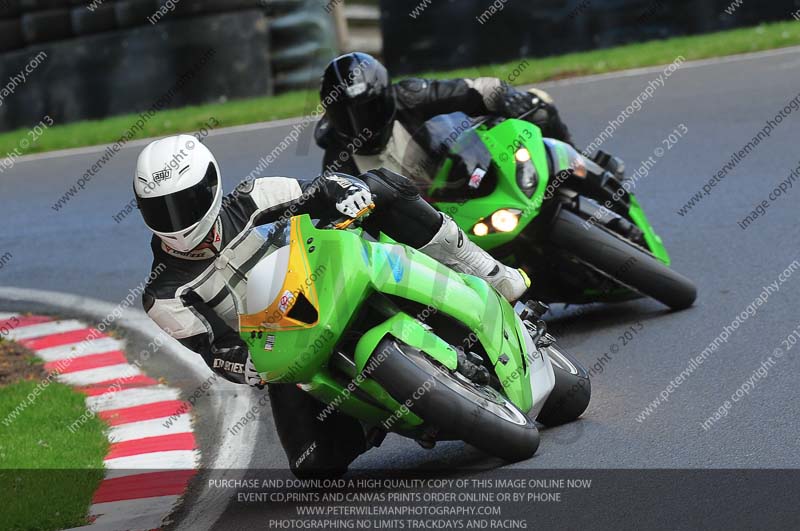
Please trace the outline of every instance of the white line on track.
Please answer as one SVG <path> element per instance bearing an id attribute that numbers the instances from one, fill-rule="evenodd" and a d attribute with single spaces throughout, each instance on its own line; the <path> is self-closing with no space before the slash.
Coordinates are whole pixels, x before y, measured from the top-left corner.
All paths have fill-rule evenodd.
<path id="1" fill-rule="evenodd" d="M 108 439 L 113 443 L 158 436 L 169 435 L 180 433 L 192 432 L 191 414 L 186 413 L 174 419 L 170 419 L 171 423 L 167 428 L 165 424 L 170 417 L 165 417 L 127 423 L 111 427 L 108 433 Z"/>
<path id="2" fill-rule="evenodd" d="M 57 377 L 60 382 L 73 386 L 85 386 L 134 376 L 142 374 L 140 370 L 126 363 L 109 366 L 72 372 L 58 375 Z"/>
<path id="3" fill-rule="evenodd" d="M 687 61 L 681 64 L 679 70 L 698 68 L 754 60 L 787 55 L 800 54 L 800 45 L 778 49 L 747 53 L 715 58 Z M 662 72 L 667 65 L 659 65 L 586 76 L 565 79 L 545 82 L 535 85 L 545 87 L 552 87 L 584 84 L 611 79 L 620 79 Z"/>
<path id="4" fill-rule="evenodd" d="M 28 339 L 55 334 L 88 328 L 86 324 L 76 320 L 64 320 L 62 321 L 54 321 L 19 327 L 12 330 L 7 334 L 7 338 L 11 340 L 17 340 Z"/>
<path id="5" fill-rule="evenodd" d="M 800 46 L 793 46 L 784 48 L 699 60 L 685 62 L 681 66 L 681 70 L 701 67 L 760 59 L 800 53 Z M 639 76 L 645 74 L 661 72 L 666 65 L 657 66 L 611 72 L 609 73 L 545 82 L 534 84 L 542 88 L 584 84 L 598 81 Z M 303 121 L 304 117 L 297 117 L 280 120 L 256 123 L 217 129 L 209 132 L 209 136 L 219 136 L 251 131 L 257 131 L 294 125 Z M 23 156 L 16 160 L 16 164 L 33 161 L 95 153 L 100 153 L 106 150 L 109 144 L 54 151 Z M 151 142 L 155 137 L 128 142 L 122 149 L 141 147 Z M 533 85 L 526 85 L 525 88 Z"/>
<path id="6" fill-rule="evenodd" d="M 113 338 L 108 337 L 106 338 L 99 338 L 85 344 L 83 348 L 79 351 L 76 349 L 84 342 L 79 342 L 60 346 L 37 350 L 36 354 L 47 362 L 53 362 L 71 358 L 120 350 L 124 349 L 124 342 Z"/>
<path id="7" fill-rule="evenodd" d="M 171 450 L 173 451 L 154 452 L 110 459 L 103 461 L 107 471 L 105 479 L 109 479 L 141 473 L 142 470 L 152 471 L 173 470 L 188 470 L 196 468 L 199 457 L 197 450 Z"/>
<path id="8" fill-rule="evenodd" d="M 137 406 L 163 401 L 176 400 L 180 399 L 180 393 L 175 389 L 165 386 L 160 385 L 136 388 L 122 390 L 89 397 L 86 400 L 88 409 L 94 412 Z"/>

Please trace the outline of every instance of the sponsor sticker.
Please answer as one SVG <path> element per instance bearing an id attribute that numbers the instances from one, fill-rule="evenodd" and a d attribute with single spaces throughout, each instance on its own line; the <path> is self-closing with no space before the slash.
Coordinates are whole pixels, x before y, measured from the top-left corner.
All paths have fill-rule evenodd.
<path id="1" fill-rule="evenodd" d="M 482 181 L 486 174 L 486 171 L 481 168 L 476 168 L 473 172 L 469 180 L 468 186 L 473 189 L 478 189 Z"/>
<path id="2" fill-rule="evenodd" d="M 295 300 L 295 296 L 290 290 L 286 290 L 282 296 L 280 300 L 278 308 L 281 313 L 286 313 L 290 309 L 293 304 Z"/>
<path id="3" fill-rule="evenodd" d="M 268 334 L 266 337 L 264 345 L 264 350 L 267 351 L 272 351 L 274 347 L 276 339 L 276 336 L 273 334 Z"/>

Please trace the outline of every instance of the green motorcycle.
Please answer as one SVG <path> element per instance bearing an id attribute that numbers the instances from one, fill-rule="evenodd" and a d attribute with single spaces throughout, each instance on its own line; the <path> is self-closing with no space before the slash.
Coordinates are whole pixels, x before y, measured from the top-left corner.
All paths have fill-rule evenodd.
<path id="1" fill-rule="evenodd" d="M 670 269 L 670 256 L 633 193 L 631 183 L 619 180 L 615 173 L 584 157 L 568 144 L 543 137 L 538 127 L 522 119 L 482 118 L 473 120 L 460 112 L 434 117 L 415 133 L 404 157 L 403 166 L 407 173 L 426 189 L 429 202 L 452 217 L 474 242 L 508 265 L 524 269 L 534 281 L 528 296 L 538 300 L 576 304 L 595 302 L 616 302 L 649 296 L 675 310 L 690 307 L 696 298 L 696 288 L 690 280 Z M 604 165 L 611 159 L 602 153 Z"/>
<path id="2" fill-rule="evenodd" d="M 271 251 L 249 272 L 244 312 L 239 318 L 240 333 L 249 348 L 255 367 L 266 383 L 294 383 L 326 405 L 321 417 L 338 410 L 361 421 L 379 443 L 388 432 L 396 432 L 430 448 L 439 440 L 462 440 L 488 453 L 512 461 L 530 458 L 538 448 L 539 436 L 535 420 L 550 426 L 574 420 L 586 410 L 591 392 L 588 374 L 579 362 L 558 347 L 540 318 L 547 306 L 533 303 L 513 307 L 480 278 L 456 273 L 422 253 L 401 244 L 366 241 L 359 230 L 340 223 L 338 229 L 318 228 L 307 215 L 292 218 L 290 222 L 257 226 L 246 235 Z"/>

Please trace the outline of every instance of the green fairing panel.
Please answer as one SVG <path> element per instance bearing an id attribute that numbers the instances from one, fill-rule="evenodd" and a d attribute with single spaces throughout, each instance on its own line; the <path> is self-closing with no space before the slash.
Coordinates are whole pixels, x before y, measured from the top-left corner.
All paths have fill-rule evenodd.
<path id="1" fill-rule="evenodd" d="M 477 129 L 478 134 L 490 152 L 500 174 L 516 175 L 516 161 L 514 155 L 518 148 L 524 146 L 529 152 L 539 178 L 536 189 L 531 198 L 526 197 L 517 185 L 515 180 L 500 179 L 494 192 L 488 196 L 471 199 L 465 202 L 441 202 L 434 204 L 438 209 L 452 216 L 457 223 L 465 230 L 469 238 L 485 249 L 489 250 L 509 242 L 518 236 L 539 213 L 549 180 L 549 170 L 546 151 L 539 128 L 529 123 L 516 120 L 508 120 L 496 126 L 490 130 L 484 126 Z M 518 225 L 513 231 L 504 233 L 497 232 L 478 237 L 470 230 L 474 224 L 488 218 L 499 209 L 514 209 L 522 212 Z M 436 179 L 444 179 L 449 168 L 444 165 Z"/>
<path id="2" fill-rule="evenodd" d="M 456 273 L 424 254 L 402 245 L 371 244 L 373 270 L 373 284 L 378 291 L 415 301 L 435 311 L 445 314 L 464 324 L 466 329 L 473 331 L 474 336 L 464 338 L 463 344 L 457 346 L 469 350 L 471 340 L 480 342 L 495 365 L 498 376 L 502 382 L 513 374 L 527 373 L 522 360 L 524 350 L 514 331 L 517 326 L 516 315 L 510 305 L 501 303 L 498 294 L 481 279 Z M 390 334 L 408 344 L 425 352 L 451 370 L 456 368 L 458 355 L 453 348 L 409 315 L 397 314 L 365 334 L 359 343 L 356 353 L 357 370 L 363 370 L 378 343 L 386 334 Z M 530 387 L 512 381 L 507 390 L 510 399 L 523 408 L 531 406 Z M 505 364 L 498 360 L 507 359 Z"/>
<path id="3" fill-rule="evenodd" d="M 642 208 L 633 194 L 630 194 L 630 204 L 629 213 L 630 217 L 634 222 L 644 233 L 645 240 L 651 251 L 657 258 L 667 265 L 670 265 L 671 261 L 670 257 L 664 245 L 662 240 L 650 224 Z"/>
<path id="4" fill-rule="evenodd" d="M 381 340 L 388 334 L 417 349 L 424 352 L 450 370 L 455 370 L 457 366 L 457 352 L 443 340 L 425 328 L 415 319 L 405 314 L 398 313 L 380 325 L 373 328 L 363 335 L 357 345 L 355 353 L 356 370 L 359 374 L 367 369 L 366 373 L 371 372 L 370 368 L 383 360 L 384 353 L 376 350 Z"/>
<path id="5" fill-rule="evenodd" d="M 650 250 L 656 257 L 667 265 L 670 265 L 670 258 L 666 249 L 660 237 L 656 234 L 634 194 L 629 193 L 630 207 L 628 212 L 631 220 L 643 231 L 646 242 Z M 555 143 L 558 168 L 554 171 L 556 173 L 570 168 L 569 157 L 564 144 Z"/>
<path id="6" fill-rule="evenodd" d="M 313 376 L 312 381 L 304 386 L 305 390 L 325 404 L 335 404 L 338 411 L 359 419 L 369 424 L 377 425 L 382 423 L 394 415 L 392 427 L 398 430 L 412 430 L 423 423 L 422 419 L 411 412 L 407 411 L 380 386 L 375 381 L 364 379 L 357 382 L 359 388 L 380 404 L 378 405 L 363 399 L 349 391 L 345 392 L 345 387 L 333 378 L 326 372 L 321 372 Z"/>
<path id="7" fill-rule="evenodd" d="M 509 305 L 500 303 L 498 294 L 480 279 L 456 273 L 422 253 L 402 245 L 368 242 L 355 232 L 316 229 L 308 215 L 293 219 L 291 242 L 304 250 L 304 260 L 300 266 L 294 265 L 296 278 L 315 277 L 311 288 L 305 291 L 313 301 L 316 297 L 319 314 L 317 322 L 301 327 L 276 330 L 253 328 L 241 330 L 241 335 L 250 350 L 256 368 L 268 382 L 305 383 L 328 395 L 337 396 L 335 386 L 323 379 L 331 350 L 339 342 L 351 319 L 370 295 L 376 291 L 412 300 L 450 316 L 464 324 L 484 346 L 502 382 L 511 375 L 525 372 L 522 349 L 514 331 L 516 316 Z M 363 336 L 354 354 L 359 372 L 367 367 L 377 344 L 388 333 L 408 344 L 421 349 L 448 369 L 455 369 L 457 364 L 456 350 L 408 315 L 397 314 Z M 507 389 L 508 397 L 525 411 L 530 407 L 530 386 L 517 383 Z M 391 411 L 398 405 L 373 381 L 364 381 L 361 387 Z M 414 418 L 404 415 L 404 424 L 414 425 Z M 362 404 L 361 400 L 350 397 L 348 404 Z"/>

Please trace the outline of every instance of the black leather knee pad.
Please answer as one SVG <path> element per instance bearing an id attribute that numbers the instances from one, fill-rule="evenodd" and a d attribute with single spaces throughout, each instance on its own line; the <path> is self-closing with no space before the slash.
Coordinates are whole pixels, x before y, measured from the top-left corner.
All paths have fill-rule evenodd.
<path id="1" fill-rule="evenodd" d="M 376 208 L 364 224 L 365 229 L 376 238 L 381 231 L 399 242 L 418 248 L 429 242 L 441 227 L 442 219 L 440 213 L 422 198 L 415 183 L 409 179 L 384 168 L 370 171 L 360 176 L 367 184 L 374 196 Z"/>
<path id="2" fill-rule="evenodd" d="M 358 421 L 340 412 L 335 412 L 321 421 L 314 417 L 313 438 L 307 438 L 306 444 L 292 448 L 290 458 L 290 469 L 299 478 L 332 477 L 338 477 L 346 473 L 351 462 L 367 449 L 366 441 L 363 428 Z"/>
<path id="3" fill-rule="evenodd" d="M 331 444 L 333 441 L 320 442 L 314 440 L 309 446 L 294 459 L 290 463 L 290 469 L 294 475 L 300 479 L 329 478 L 335 478 L 344 475 L 347 471 L 350 461 L 342 459 L 335 455 L 327 445 Z"/>
<path id="4" fill-rule="evenodd" d="M 344 474 L 352 461 L 367 449 L 366 440 L 362 426 L 357 420 L 338 411 L 329 412 L 323 419 L 319 418 L 326 406 L 292 384 L 270 384 L 268 388 L 274 419 L 278 435 L 287 457 L 291 471 L 299 478 L 334 477 Z"/>
<path id="5" fill-rule="evenodd" d="M 414 201 L 420 197 L 419 190 L 415 183 L 408 178 L 385 168 L 381 168 L 376 170 L 372 170 L 362 175 L 361 177 L 375 194 L 379 195 L 384 194 L 388 194 L 392 197 L 387 198 L 389 201 L 400 198 L 407 200 Z"/>

